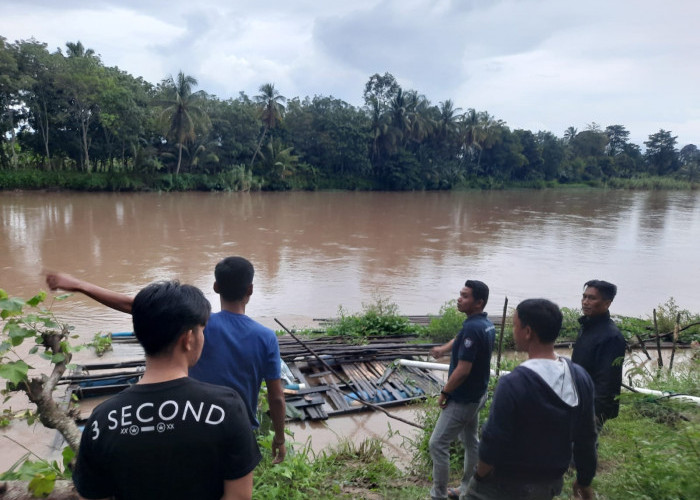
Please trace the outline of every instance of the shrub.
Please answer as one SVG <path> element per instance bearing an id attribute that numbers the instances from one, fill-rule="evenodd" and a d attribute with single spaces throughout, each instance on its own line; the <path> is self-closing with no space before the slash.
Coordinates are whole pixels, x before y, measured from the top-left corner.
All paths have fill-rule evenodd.
<path id="1" fill-rule="evenodd" d="M 581 315 L 581 311 L 577 308 L 572 308 L 562 307 L 561 311 L 563 315 L 563 321 L 560 335 L 557 340 L 557 342 L 574 341 L 577 337 L 580 327 L 578 320 Z"/>
<path id="2" fill-rule="evenodd" d="M 457 305 L 456 300 L 452 300 L 445 303 L 440 309 L 438 317 L 432 318 L 426 330 L 428 336 L 433 342 L 443 343 L 448 341 L 455 337 L 461 329 L 466 316 L 461 312 L 457 310 Z"/>
<path id="3" fill-rule="evenodd" d="M 374 303 L 369 305 L 363 304 L 363 314 L 349 315 L 343 308 L 339 306 L 339 318 L 336 323 L 327 328 L 327 335 L 337 335 L 347 339 L 361 342 L 369 336 L 397 335 L 416 333 L 421 329 L 410 323 L 407 318 L 398 315 L 398 309 L 397 305 L 381 298 L 376 298 Z"/>

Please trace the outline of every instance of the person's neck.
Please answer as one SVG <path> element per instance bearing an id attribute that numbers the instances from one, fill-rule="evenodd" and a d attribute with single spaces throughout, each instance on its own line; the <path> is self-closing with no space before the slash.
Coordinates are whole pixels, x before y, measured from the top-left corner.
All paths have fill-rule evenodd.
<path id="1" fill-rule="evenodd" d="M 543 359 L 556 360 L 557 356 L 555 352 L 553 344 L 549 344 L 531 343 L 528 347 L 528 359 Z"/>
<path id="2" fill-rule="evenodd" d="M 145 367 L 145 373 L 137 384 L 149 384 L 165 382 L 189 376 L 188 375 L 188 365 L 186 359 L 179 359 L 171 357 L 156 357 L 146 356 Z"/>
<path id="3" fill-rule="evenodd" d="M 248 301 L 245 299 L 238 301 L 227 301 L 222 298 L 220 300 L 221 310 L 237 314 L 245 314 L 246 309 L 246 305 Z"/>

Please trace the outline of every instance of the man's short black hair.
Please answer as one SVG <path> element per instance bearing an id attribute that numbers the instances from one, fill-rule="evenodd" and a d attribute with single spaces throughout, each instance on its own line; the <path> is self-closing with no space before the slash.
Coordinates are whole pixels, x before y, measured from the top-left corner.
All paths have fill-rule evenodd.
<path id="1" fill-rule="evenodd" d="M 227 301 L 238 301 L 243 299 L 246 295 L 249 286 L 252 284 L 254 276 L 254 268 L 251 262 L 244 258 L 239 256 L 225 258 L 216 265 L 215 270 L 215 278 L 218 289 L 218 293 Z"/>
<path id="2" fill-rule="evenodd" d="M 518 304 L 516 308 L 518 317 L 523 327 L 529 326 L 535 333 L 542 343 L 547 344 L 554 343 L 560 332 L 563 320 L 563 316 L 558 306 L 554 303 L 546 299 L 526 299 Z"/>
<path id="3" fill-rule="evenodd" d="M 606 281 L 595 279 L 597 280 L 591 280 L 585 283 L 584 288 L 591 287 L 596 288 L 601 295 L 604 300 L 608 300 L 612 301 L 615 297 L 617 292 L 617 286 L 613 284 Z"/>
<path id="4" fill-rule="evenodd" d="M 134 333 L 147 355 L 154 356 L 167 353 L 183 333 L 199 325 L 204 326 L 208 320 L 211 310 L 210 304 L 200 289 L 191 285 L 183 285 L 176 281 L 163 281 L 150 284 L 141 290 L 134 299 L 132 307 L 132 314 Z"/>
<path id="5" fill-rule="evenodd" d="M 488 286 L 484 283 L 480 281 L 476 280 L 467 280 L 464 286 L 472 290 L 472 295 L 476 301 L 483 300 L 483 307 L 485 307 L 488 301 L 489 295 L 489 290 Z"/>

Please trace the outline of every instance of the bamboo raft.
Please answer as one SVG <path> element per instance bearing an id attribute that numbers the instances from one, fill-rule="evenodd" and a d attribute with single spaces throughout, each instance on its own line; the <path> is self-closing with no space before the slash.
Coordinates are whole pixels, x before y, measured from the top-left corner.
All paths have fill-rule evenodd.
<path id="1" fill-rule="evenodd" d="M 438 393 L 444 382 L 440 375 L 436 375 L 430 370 L 412 367 L 393 368 L 393 360 L 400 358 L 414 359 L 426 357 L 434 344 L 416 344 L 416 335 L 397 335 L 399 336 L 372 337 L 363 345 L 347 344 L 339 337 L 323 337 L 304 339 L 304 344 L 310 347 L 322 358 L 323 362 L 311 355 L 308 349 L 289 336 L 279 337 L 280 355 L 297 381 L 285 389 L 285 398 L 287 405 L 287 416 L 289 420 L 323 420 L 330 417 L 368 410 L 370 405 L 384 407 L 406 404 Z M 67 384 L 67 395 L 78 400 L 113 395 L 137 382 L 143 374 L 145 359 L 125 361 L 84 364 L 61 379 L 61 384 Z M 132 335 L 116 335 L 113 340 L 115 350 L 120 350 L 120 345 L 136 343 Z M 330 365 L 340 378 L 323 365 Z"/>

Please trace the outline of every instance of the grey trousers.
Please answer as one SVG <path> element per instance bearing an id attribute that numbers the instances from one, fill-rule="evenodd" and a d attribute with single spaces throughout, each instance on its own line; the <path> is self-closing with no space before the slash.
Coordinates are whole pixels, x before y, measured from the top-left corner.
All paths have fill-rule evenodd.
<path id="1" fill-rule="evenodd" d="M 429 449 L 433 464 L 433 484 L 430 493 L 432 499 L 447 499 L 447 488 L 449 477 L 449 451 L 450 445 L 457 437 L 461 440 L 465 448 L 464 457 L 464 471 L 460 487 L 461 497 L 465 494 L 470 479 L 477 464 L 478 456 L 478 423 L 479 411 L 484 405 L 486 398 L 486 393 L 479 402 L 465 404 L 449 401 L 446 407 L 442 410 L 432 434 L 429 443 Z"/>

